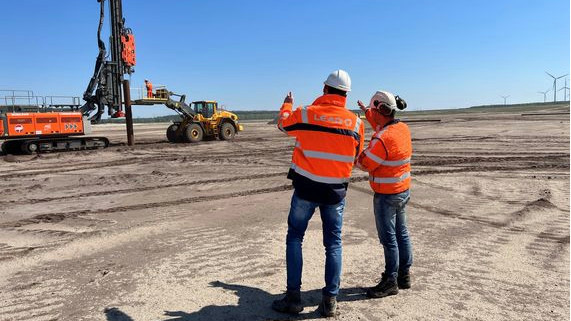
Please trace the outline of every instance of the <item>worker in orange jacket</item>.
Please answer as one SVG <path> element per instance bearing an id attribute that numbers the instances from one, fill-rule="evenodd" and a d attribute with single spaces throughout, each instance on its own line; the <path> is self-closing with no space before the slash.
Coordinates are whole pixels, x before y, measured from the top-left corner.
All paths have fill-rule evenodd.
<path id="1" fill-rule="evenodd" d="M 144 80 L 147 92 L 147 98 L 153 98 L 153 86 L 151 82 L 147 79 Z"/>
<path id="2" fill-rule="evenodd" d="M 358 157 L 357 166 L 369 173 L 369 183 L 375 193 L 373 202 L 376 225 L 379 239 L 384 249 L 385 265 L 385 270 L 381 275 L 381 281 L 375 286 L 367 289 L 367 296 L 377 298 L 397 294 L 399 288 L 406 289 L 411 287 L 409 270 L 412 263 L 412 248 L 407 228 L 405 207 L 410 198 L 410 163 L 412 152 L 411 135 L 407 125 L 395 118 L 395 112 L 406 108 L 406 102 L 399 97 L 385 91 L 379 91 L 374 94 L 368 107 L 358 100 L 359 106 L 365 113 L 367 119 L 375 131 L 368 146 L 362 154 Z"/>
<path id="3" fill-rule="evenodd" d="M 344 70 L 335 70 L 324 83 L 323 95 L 315 100 L 310 106 L 302 107 L 292 110 L 293 98 L 291 92 L 286 96 L 278 117 L 278 128 L 287 134 L 296 138 L 291 167 L 287 177 L 292 180 L 294 188 L 288 220 L 288 229 L 286 241 L 287 281 L 287 293 L 283 299 L 274 301 L 272 307 L 277 311 L 289 313 L 298 313 L 303 310 L 300 294 L 302 270 L 302 241 L 309 222 L 316 208 L 319 207 L 323 228 L 323 241 L 326 256 L 325 269 L 325 286 L 322 290 L 323 299 L 318 308 L 323 316 L 332 316 L 336 312 L 336 297 L 339 291 L 342 258 L 341 232 L 346 192 L 354 163 L 364 144 L 364 125 L 360 118 L 346 108 L 346 97 L 351 88 L 350 76 Z"/>

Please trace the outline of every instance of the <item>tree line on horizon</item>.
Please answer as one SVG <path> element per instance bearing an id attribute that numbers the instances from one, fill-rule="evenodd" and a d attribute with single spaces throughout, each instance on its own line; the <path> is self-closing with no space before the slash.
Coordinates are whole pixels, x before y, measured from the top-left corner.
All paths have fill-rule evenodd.
<path id="1" fill-rule="evenodd" d="M 504 108 L 508 109 L 519 108 L 529 108 L 535 105 L 546 107 L 557 107 L 568 106 L 570 102 L 566 101 L 567 102 L 559 102 L 555 103 L 551 102 L 527 103 L 503 105 L 486 105 L 474 106 L 466 108 L 434 110 L 408 110 L 400 112 L 399 114 L 409 115 L 431 113 L 443 113 L 456 111 L 471 111 L 482 110 L 488 108 Z M 275 120 L 280 112 L 277 110 L 259 110 L 239 111 L 231 111 L 238 116 L 240 120 Z M 169 122 L 180 121 L 180 116 L 175 114 L 171 115 L 150 117 L 144 117 L 134 118 L 134 123 L 142 123 Z M 101 120 L 101 123 L 124 123 L 125 119 L 112 119 L 108 118 Z M 351 110 L 358 114 L 363 113 L 359 110 Z"/>

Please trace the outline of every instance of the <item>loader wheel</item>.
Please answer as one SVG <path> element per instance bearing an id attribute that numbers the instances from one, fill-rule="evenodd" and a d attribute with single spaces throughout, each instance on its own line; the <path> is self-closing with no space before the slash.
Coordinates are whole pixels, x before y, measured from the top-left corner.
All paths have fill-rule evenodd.
<path id="1" fill-rule="evenodd" d="M 166 134 L 168 141 L 172 143 L 177 143 L 181 141 L 181 137 L 177 135 L 178 125 L 176 124 L 171 124 L 167 129 Z"/>
<path id="2" fill-rule="evenodd" d="M 199 142 L 203 139 L 204 133 L 201 126 L 200 125 L 196 123 L 192 123 L 187 126 L 185 130 L 185 137 L 188 142 L 194 143 Z"/>
<path id="3" fill-rule="evenodd" d="M 226 122 L 222 124 L 220 131 L 220 139 L 223 140 L 231 140 L 234 138 L 235 134 L 235 129 L 233 125 L 227 122 Z"/>

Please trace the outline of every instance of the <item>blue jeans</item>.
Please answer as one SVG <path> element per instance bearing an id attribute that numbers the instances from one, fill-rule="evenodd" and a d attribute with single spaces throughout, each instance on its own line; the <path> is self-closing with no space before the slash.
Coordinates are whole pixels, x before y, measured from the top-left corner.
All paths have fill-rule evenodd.
<path id="1" fill-rule="evenodd" d="M 337 296 L 340 284 L 340 277 L 342 265 L 342 250 L 341 233 L 345 200 L 333 205 L 327 205 L 308 201 L 301 198 L 294 192 L 291 202 L 291 206 L 288 218 L 288 229 L 286 241 L 287 285 L 287 291 L 300 291 L 301 287 L 302 269 L 303 265 L 302 250 L 302 244 L 305 232 L 308 226 L 309 221 L 313 215 L 317 207 L 319 207 L 322 221 L 323 239 L 323 244 L 325 248 L 326 259 L 325 266 L 325 280 L 326 286 L 323 288 L 322 293 L 329 296 Z"/>
<path id="2" fill-rule="evenodd" d="M 412 253 L 412 248 L 408 232 L 406 220 L 405 206 L 408 202 L 410 198 L 410 193 L 409 190 L 398 194 L 383 194 L 375 193 L 374 198 L 374 211 L 377 230 L 379 239 L 384 248 L 385 264 L 385 276 L 396 279 L 399 271 L 404 272 L 408 272 L 413 260 Z"/>

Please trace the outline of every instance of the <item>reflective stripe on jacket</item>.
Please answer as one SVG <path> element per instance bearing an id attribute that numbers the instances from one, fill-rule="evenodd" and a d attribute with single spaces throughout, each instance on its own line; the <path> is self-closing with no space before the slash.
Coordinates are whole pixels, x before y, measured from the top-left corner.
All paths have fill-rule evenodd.
<path id="1" fill-rule="evenodd" d="M 282 105 L 278 119 L 278 128 L 289 135 L 296 137 L 296 143 L 292 158 L 291 169 L 298 174 L 316 182 L 328 184 L 337 184 L 348 183 L 355 160 L 364 147 L 364 124 L 355 114 L 345 108 L 346 98 L 341 96 L 328 94 L 317 98 L 312 105 L 297 109 L 292 111 L 292 104 L 286 102 Z"/>
<path id="2" fill-rule="evenodd" d="M 371 187 L 376 193 L 387 194 L 393 194 L 400 193 L 409 189 L 411 180 L 410 173 L 411 169 L 410 164 L 412 153 L 412 146 L 410 132 L 408 126 L 404 123 L 397 121 L 388 124 L 381 130 L 374 134 L 368 147 L 359 157 L 357 166 L 369 173 L 369 182 Z"/>

